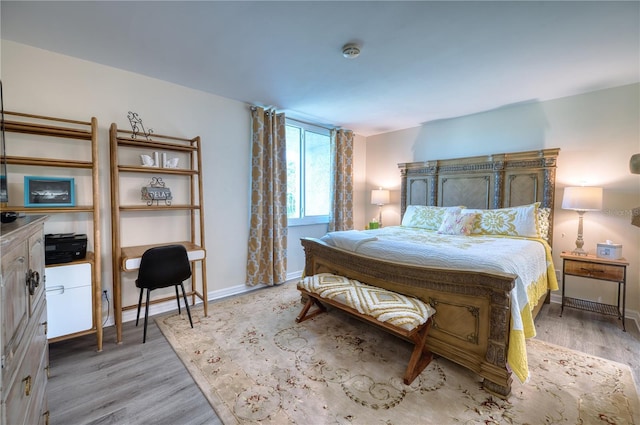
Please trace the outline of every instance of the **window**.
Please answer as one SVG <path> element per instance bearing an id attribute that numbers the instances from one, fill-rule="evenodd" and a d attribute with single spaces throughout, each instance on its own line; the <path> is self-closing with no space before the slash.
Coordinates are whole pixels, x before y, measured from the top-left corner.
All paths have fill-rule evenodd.
<path id="1" fill-rule="evenodd" d="M 331 165 L 330 130 L 293 120 L 287 118 L 286 123 L 287 186 L 287 206 L 288 222 L 290 226 L 321 223 L 328 223 L 331 199 L 330 183 L 331 179 Z"/>

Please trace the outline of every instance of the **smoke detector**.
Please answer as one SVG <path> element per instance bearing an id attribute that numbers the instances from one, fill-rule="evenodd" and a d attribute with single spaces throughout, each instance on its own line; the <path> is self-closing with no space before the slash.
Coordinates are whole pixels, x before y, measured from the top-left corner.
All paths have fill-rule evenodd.
<path id="1" fill-rule="evenodd" d="M 360 54 L 360 48 L 357 44 L 351 43 L 344 45 L 343 48 L 342 53 L 345 58 L 349 59 L 353 59 L 359 56 Z"/>

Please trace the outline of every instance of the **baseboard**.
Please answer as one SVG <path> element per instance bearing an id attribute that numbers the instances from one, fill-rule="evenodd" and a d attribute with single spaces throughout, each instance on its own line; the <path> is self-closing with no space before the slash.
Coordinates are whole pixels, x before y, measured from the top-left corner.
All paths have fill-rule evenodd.
<path id="1" fill-rule="evenodd" d="M 221 299 L 250 292 L 263 287 L 263 285 L 252 287 L 243 284 L 227 288 L 208 292 L 208 298 L 209 302 Z M 149 310 L 149 315 L 152 316 L 169 312 L 176 310 L 177 303 L 174 300 L 156 304 L 151 304 Z M 123 311 L 122 318 L 123 323 L 136 320 L 137 310 L 135 309 Z M 115 325 L 112 317 L 105 326 Z M 202 303 L 202 300 L 197 300 L 195 304 L 196 306 Z M 141 316 L 145 315 L 143 311 L 141 311 Z"/>
<path id="2" fill-rule="evenodd" d="M 287 281 L 291 281 L 292 280 L 301 278 L 303 273 L 302 271 L 298 271 L 296 272 L 287 274 Z"/>
<path id="3" fill-rule="evenodd" d="M 208 292 L 208 298 L 209 302 L 218 300 L 232 296 L 244 294 L 265 287 L 265 285 L 256 285 L 254 288 L 243 284 L 231 287 Z M 149 311 L 149 315 L 152 316 L 169 312 L 176 310 L 176 304 L 175 300 L 150 305 Z M 122 319 L 123 323 L 136 320 L 137 311 L 136 309 L 123 311 Z M 300 272 L 290 273 L 287 276 L 287 281 L 299 278 L 302 274 L 301 270 Z M 110 326 L 114 325 L 114 321 L 111 315 L 110 318 L 104 326 Z M 203 302 L 199 299 L 195 304 L 197 306 Z M 141 315 L 143 315 L 144 311 L 141 311 Z"/>
<path id="4" fill-rule="evenodd" d="M 626 325 L 627 329 L 630 325 L 635 325 L 636 329 L 640 330 L 640 312 L 634 310 L 626 309 L 625 312 Z M 562 298 L 561 294 L 552 293 L 550 299 L 551 302 L 557 304 L 562 304 Z"/>

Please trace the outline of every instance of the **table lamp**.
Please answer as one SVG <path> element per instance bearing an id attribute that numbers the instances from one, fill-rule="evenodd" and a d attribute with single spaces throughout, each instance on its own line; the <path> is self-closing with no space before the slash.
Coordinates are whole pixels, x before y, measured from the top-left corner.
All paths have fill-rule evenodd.
<path id="1" fill-rule="evenodd" d="M 640 153 L 632 155 L 629 164 L 629 169 L 632 174 L 640 174 Z M 635 226 L 640 227 L 640 207 L 632 209 L 632 219 L 631 224 Z"/>
<path id="2" fill-rule="evenodd" d="M 379 207 L 379 226 L 382 227 L 382 206 L 389 203 L 390 198 L 390 194 L 389 190 L 385 190 L 381 188 L 372 190 L 371 195 L 371 204 L 378 205 Z"/>
<path id="3" fill-rule="evenodd" d="M 578 233 L 576 242 L 576 247 L 571 254 L 580 255 L 588 255 L 582 248 L 584 244 L 583 237 L 583 216 L 586 211 L 597 211 L 602 209 L 603 188 L 597 187 L 588 187 L 583 186 L 579 187 L 565 187 L 562 203 L 562 209 L 576 210 L 579 216 Z"/>

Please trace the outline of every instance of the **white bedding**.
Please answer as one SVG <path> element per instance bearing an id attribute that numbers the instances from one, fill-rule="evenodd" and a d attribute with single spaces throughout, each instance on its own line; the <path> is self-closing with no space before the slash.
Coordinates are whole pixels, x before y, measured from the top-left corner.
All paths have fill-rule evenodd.
<path id="1" fill-rule="evenodd" d="M 458 269 L 481 270 L 504 272 L 517 275 L 516 287 L 512 295 L 512 317 L 515 329 L 522 329 L 522 321 L 518 312 L 528 303 L 526 287 L 538 280 L 539 276 L 547 271 L 547 264 L 544 245 L 537 240 L 491 236 L 464 236 L 439 234 L 435 232 L 410 227 L 392 226 L 384 228 L 359 232 L 355 231 L 332 232 L 323 237 L 326 242 L 334 246 L 377 258 L 412 264 Z M 361 235 L 360 239 L 354 236 L 354 232 Z M 360 243 L 352 243 L 355 239 Z"/>
<path id="2" fill-rule="evenodd" d="M 538 299 L 530 300 L 530 294 L 540 294 L 547 289 L 557 289 L 557 283 L 554 276 L 547 276 L 548 271 L 553 269 L 548 245 L 542 239 L 535 239 L 480 235 L 469 236 L 447 235 L 423 229 L 401 226 L 392 226 L 380 229 L 363 231 L 357 238 L 352 231 L 327 233 L 322 239 L 330 245 L 360 253 L 371 257 L 412 264 L 446 268 L 503 272 L 517 275 L 514 289 L 511 293 L 511 330 L 522 335 L 521 347 L 513 350 L 521 351 L 524 344 L 524 338 L 535 336 L 531 311 Z M 526 353 L 512 353 L 510 345 L 510 365 L 522 382 L 529 378 L 526 363 Z M 533 288 L 542 281 L 543 288 Z M 524 361 L 524 365 L 511 364 L 517 362 Z M 549 277 L 553 281 L 546 282 Z"/>

